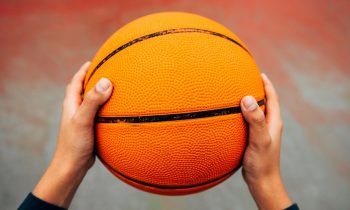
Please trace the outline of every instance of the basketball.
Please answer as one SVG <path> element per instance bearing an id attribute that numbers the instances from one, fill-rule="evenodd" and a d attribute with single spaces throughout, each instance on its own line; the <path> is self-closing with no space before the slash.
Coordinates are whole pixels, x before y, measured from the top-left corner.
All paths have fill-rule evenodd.
<path id="1" fill-rule="evenodd" d="M 226 180 L 240 168 L 247 143 L 247 128 L 240 107 L 240 100 L 247 95 L 254 96 L 260 106 L 264 109 L 264 89 L 259 70 L 248 48 L 237 36 L 224 26 L 212 20 L 198 15 L 179 12 L 166 12 L 145 16 L 128 23 L 113 34 L 100 48 L 91 63 L 84 82 L 84 93 L 88 92 L 103 77 L 108 78 L 113 83 L 114 89 L 111 97 L 101 108 L 97 114 L 95 122 L 95 144 L 97 157 L 111 173 L 126 183 L 144 191 L 165 195 L 184 195 L 206 190 Z"/>

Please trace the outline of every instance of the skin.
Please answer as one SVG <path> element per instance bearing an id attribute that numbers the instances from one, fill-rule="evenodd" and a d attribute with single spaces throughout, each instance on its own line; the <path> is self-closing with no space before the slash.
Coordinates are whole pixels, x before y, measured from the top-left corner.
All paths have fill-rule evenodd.
<path id="1" fill-rule="evenodd" d="M 290 206 L 292 203 L 284 186 L 280 172 L 280 154 L 281 140 L 283 125 L 277 94 L 271 82 L 264 73 L 262 76 L 266 98 L 266 116 L 252 96 L 247 96 L 242 99 L 241 104 L 243 115 L 249 126 L 249 142 L 243 158 L 243 168 L 242 172 L 244 180 L 247 184 L 251 194 L 255 201 L 259 209 L 284 209 Z"/>
<path id="2" fill-rule="evenodd" d="M 49 166 L 32 193 L 37 197 L 47 202 L 64 208 L 68 208 L 72 200 L 77 189 L 88 171 L 94 163 L 95 157 L 93 152 L 94 142 L 94 119 L 99 107 L 105 103 L 112 94 L 113 87 L 110 81 L 106 78 L 102 78 L 95 87 L 90 90 L 84 97 L 82 97 L 83 87 L 83 81 L 90 63 L 86 62 L 74 76 L 66 89 L 66 93 L 64 101 L 59 134 L 55 153 Z M 272 84 L 266 75 L 262 74 L 267 101 L 266 106 L 266 116 L 257 104 L 256 100 L 251 96 L 247 96 L 242 99 L 241 104 L 243 115 L 249 126 L 249 142 L 244 156 L 242 173 L 245 181 L 259 209 L 283 209 L 289 207 L 292 203 L 284 186 L 280 173 L 280 152 L 282 128 L 282 120 L 280 112 L 277 94 Z"/>

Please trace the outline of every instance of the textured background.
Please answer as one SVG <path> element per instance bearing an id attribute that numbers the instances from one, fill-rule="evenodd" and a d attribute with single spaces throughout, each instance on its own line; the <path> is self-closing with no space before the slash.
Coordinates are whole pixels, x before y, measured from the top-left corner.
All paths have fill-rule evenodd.
<path id="1" fill-rule="evenodd" d="M 350 63 L 349 59 L 350 49 L 350 1 L 303 0 L 293 1 L 222 1 L 216 0 L 208 1 L 181 0 L 171 1 L 162 0 L 138 1 L 91 1 L 81 0 L 41 1 L 0 0 L 0 62 L 1 66 L 0 91 L 0 209 L 14 209 L 33 188 L 49 163 L 56 139 L 65 85 L 83 62 L 90 59 L 107 37 L 124 24 L 140 16 L 155 12 L 172 10 L 194 12 L 213 19 L 224 24 L 242 38 L 253 54 L 262 71 L 268 74 L 273 81 L 280 95 L 285 125 L 282 150 L 282 173 L 290 195 L 304 209 L 348 209 L 350 205 L 350 119 Z M 136 190 L 117 180 L 97 161 L 83 182 L 72 204 L 71 209 L 204 209 L 254 209 L 255 205 L 239 172 L 218 187 L 205 192 L 189 196 L 177 197 L 156 196 Z"/>

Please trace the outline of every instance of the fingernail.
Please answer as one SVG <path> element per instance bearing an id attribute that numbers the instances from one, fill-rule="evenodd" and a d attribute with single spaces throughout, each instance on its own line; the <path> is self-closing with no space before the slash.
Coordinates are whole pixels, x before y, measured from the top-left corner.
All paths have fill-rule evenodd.
<path id="1" fill-rule="evenodd" d="M 106 78 L 101 78 L 96 85 L 96 90 L 101 93 L 102 93 L 106 92 L 111 85 L 111 82 Z"/>
<path id="2" fill-rule="evenodd" d="M 258 105 L 254 97 L 250 96 L 246 96 L 245 98 L 244 96 L 243 103 L 244 107 L 247 111 L 251 111 L 255 110 L 258 106 Z"/>
<path id="3" fill-rule="evenodd" d="M 87 70 L 91 62 L 90 61 L 86 61 L 82 66 L 81 68 L 85 70 Z"/>
<path id="4" fill-rule="evenodd" d="M 261 75 L 265 80 L 267 77 L 265 73 L 261 73 Z"/>

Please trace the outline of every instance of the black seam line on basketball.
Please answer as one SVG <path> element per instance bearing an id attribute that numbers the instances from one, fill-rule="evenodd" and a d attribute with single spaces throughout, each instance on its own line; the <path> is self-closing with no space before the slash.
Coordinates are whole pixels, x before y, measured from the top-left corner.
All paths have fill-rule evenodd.
<path id="1" fill-rule="evenodd" d="M 179 120 L 192 119 L 219 116 L 231 114 L 236 114 L 241 112 L 241 110 L 240 106 L 235 106 L 237 107 L 226 108 L 214 110 L 203 111 L 178 114 L 160 115 L 146 116 L 124 117 L 97 117 L 95 121 L 95 122 L 100 123 L 148 123 L 166 121 L 172 121 Z M 258 105 L 260 106 L 265 104 L 265 99 L 258 101 Z"/>
<path id="2" fill-rule="evenodd" d="M 227 176 L 236 171 L 241 167 L 242 163 L 239 164 L 239 165 L 228 172 L 220 176 L 208 181 L 196 184 L 188 185 L 183 185 L 179 186 L 173 185 L 160 185 L 142 181 L 128 176 L 115 169 L 112 167 L 103 159 L 98 155 L 97 155 L 101 162 L 102 162 L 109 168 L 113 171 L 121 176 L 126 179 L 145 186 L 152 187 L 160 189 L 167 189 L 172 190 L 181 189 L 185 189 L 203 186 L 217 181 Z"/>
<path id="3" fill-rule="evenodd" d="M 100 61 L 89 76 L 86 83 L 87 84 L 98 69 L 108 60 L 117 53 L 130 46 L 142 41 L 152 38 L 156 37 L 170 34 L 183 33 L 194 33 L 192 32 L 203 33 L 208 34 L 220 37 L 230 41 L 241 47 L 244 50 L 250 55 L 251 55 L 249 51 L 241 44 L 235 40 L 227 36 L 220 33 L 204 29 L 190 28 L 180 28 L 176 29 L 171 29 L 160 31 L 143 36 L 135 39 L 119 47 L 110 53 L 101 61 Z"/>

